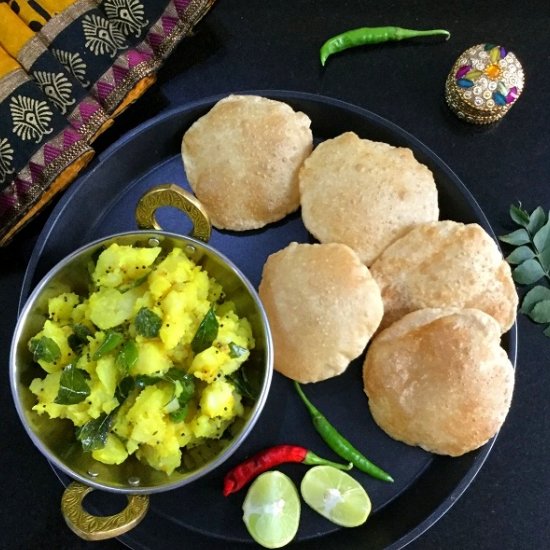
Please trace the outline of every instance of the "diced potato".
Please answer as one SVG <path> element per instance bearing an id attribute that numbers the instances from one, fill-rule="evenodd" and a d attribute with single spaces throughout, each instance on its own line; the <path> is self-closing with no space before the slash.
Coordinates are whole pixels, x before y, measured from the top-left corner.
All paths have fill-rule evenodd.
<path id="1" fill-rule="evenodd" d="M 174 285 L 186 282 L 190 279 L 194 266 L 193 262 L 189 259 L 181 249 L 174 249 L 169 253 L 165 259 L 161 261 L 149 278 L 149 287 L 153 295 L 157 299 L 164 295 L 166 291 Z"/>
<path id="2" fill-rule="evenodd" d="M 216 419 L 202 414 L 195 417 L 190 423 L 190 427 L 194 435 L 198 439 L 217 439 L 221 437 L 229 423 L 227 420 L 217 417 Z"/>
<path id="3" fill-rule="evenodd" d="M 235 416 L 236 402 L 233 385 L 222 379 L 219 379 L 206 386 L 202 393 L 200 401 L 200 406 L 203 413 L 211 417 L 219 417 L 227 419 L 231 418 Z"/>
<path id="4" fill-rule="evenodd" d="M 111 355 L 107 355 L 97 359 L 96 369 L 97 377 L 108 395 L 114 396 L 117 384 L 117 369 L 115 363 L 115 358 Z"/>
<path id="5" fill-rule="evenodd" d="M 125 292 L 121 292 L 113 288 L 102 288 L 90 296 L 89 301 L 89 318 L 99 329 L 104 330 L 118 326 L 127 321 L 132 317 L 136 295 L 136 289 Z"/>
<path id="6" fill-rule="evenodd" d="M 138 442 L 154 445 L 159 441 L 163 440 L 165 436 L 167 425 L 170 421 L 163 409 L 167 402 L 171 399 L 172 388 L 161 389 L 156 386 L 158 385 L 146 386 L 137 397 L 133 406 L 127 411 L 126 418 L 126 423 L 133 425 L 130 434 L 130 438 Z"/>
<path id="7" fill-rule="evenodd" d="M 71 292 L 69 293 L 64 293 L 50 299 L 48 303 L 48 313 L 53 322 L 64 324 L 71 319 L 73 310 L 80 302 L 80 297 L 76 294 Z"/>
<path id="8" fill-rule="evenodd" d="M 145 339 L 143 340 L 137 340 L 138 354 L 138 358 L 136 363 L 133 367 L 130 374 L 135 376 L 140 374 L 149 375 L 159 375 L 169 370 L 173 365 L 167 354 L 163 344 L 156 340 L 151 340 Z"/>
<path id="9" fill-rule="evenodd" d="M 123 285 L 127 285 L 140 278 L 147 275 L 151 266 L 161 251 L 161 247 L 139 248 L 127 245 L 119 245 L 115 243 L 101 253 L 99 257 L 94 271 L 92 275 L 92 279 L 97 286 L 113 288 Z"/>
<path id="10" fill-rule="evenodd" d="M 97 460 L 106 464 L 120 464 L 125 461 L 128 456 L 128 453 L 124 445 L 120 439 L 114 435 L 108 434 L 105 446 L 101 449 L 92 451 L 92 457 Z"/>
<path id="11" fill-rule="evenodd" d="M 166 472 L 169 476 L 181 463 L 181 451 L 177 436 L 165 436 L 162 445 L 142 445 L 136 453 L 139 459 L 143 460 L 155 469 Z"/>
<path id="12" fill-rule="evenodd" d="M 185 337 L 186 343 L 190 341 L 189 336 L 193 319 L 188 313 L 188 292 L 171 290 L 162 301 L 163 321 L 159 336 L 164 343 L 167 349 L 173 349 Z"/>
<path id="13" fill-rule="evenodd" d="M 192 361 L 188 372 L 198 378 L 208 383 L 212 383 L 218 376 L 222 365 L 227 361 L 228 356 L 217 348 L 213 347 L 210 347 L 196 355 Z"/>

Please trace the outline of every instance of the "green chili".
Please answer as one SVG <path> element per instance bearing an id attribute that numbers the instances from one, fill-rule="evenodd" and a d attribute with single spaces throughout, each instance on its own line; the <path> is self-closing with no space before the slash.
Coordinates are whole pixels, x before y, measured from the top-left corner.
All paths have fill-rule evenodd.
<path id="1" fill-rule="evenodd" d="M 371 462 L 347 440 L 336 429 L 308 399 L 303 392 L 299 384 L 294 382 L 295 387 L 300 397 L 304 403 L 312 419 L 314 427 L 322 438 L 333 451 L 345 460 L 350 462 L 358 469 L 382 481 L 393 482 L 393 478 L 387 473 Z"/>
<path id="2" fill-rule="evenodd" d="M 320 54 L 321 64 L 324 66 L 327 59 L 332 54 L 337 53 L 350 48 L 370 44 L 377 44 L 392 41 L 398 41 L 411 38 L 425 36 L 444 35 L 448 40 L 450 33 L 446 30 L 441 29 L 425 30 L 415 30 L 392 26 L 386 26 L 384 27 L 363 27 L 350 30 L 329 39 L 324 43 L 320 50 Z"/>

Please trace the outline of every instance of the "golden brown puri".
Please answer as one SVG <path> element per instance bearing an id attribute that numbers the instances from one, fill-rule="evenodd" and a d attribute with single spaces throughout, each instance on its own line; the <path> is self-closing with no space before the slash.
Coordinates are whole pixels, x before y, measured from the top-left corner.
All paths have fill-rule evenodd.
<path id="1" fill-rule="evenodd" d="M 300 169 L 300 189 L 303 221 L 307 229 L 321 242 L 342 242 L 355 250 L 366 265 L 370 265 L 386 247 L 417 224 L 437 220 L 439 215 L 437 190 L 431 171 L 415 159 L 411 150 L 359 138 L 354 132 L 348 132 L 319 144 Z"/>
<path id="2" fill-rule="evenodd" d="M 478 224 L 465 224 L 452 221 L 441 221 L 416 227 L 385 250 L 371 267 L 372 274 L 380 286 L 384 303 L 384 318 L 380 328 L 385 328 L 407 313 L 423 308 L 442 307 L 477 308 L 491 315 L 499 322 L 502 332 L 506 332 L 513 324 L 518 303 L 518 297 L 509 266 L 503 258 L 494 240 Z"/>
<path id="3" fill-rule="evenodd" d="M 500 327 L 492 317 L 478 310 L 448 308 L 444 309 L 424 309 L 409 314 L 374 337 L 369 347 L 363 369 L 364 386 L 372 416 L 377 424 L 393 438 L 438 454 L 457 456 L 480 447 L 496 434 L 504 421 L 510 406 L 514 383 L 514 371 L 506 353 L 500 346 Z"/>
<path id="4" fill-rule="evenodd" d="M 299 207 L 298 171 L 304 160 L 312 151 L 312 133 L 310 129 L 310 120 L 304 113 L 296 112 L 285 103 L 253 95 L 230 95 L 217 103 L 209 112 L 194 123 L 184 135 L 182 143 L 182 155 L 186 174 L 192 190 L 208 211 L 214 226 L 221 229 L 240 230 L 256 229 L 281 219 Z"/>
<path id="5" fill-rule="evenodd" d="M 291 243 L 288 247 L 269 256 L 264 266 L 259 294 L 265 308 L 272 332 L 274 347 L 274 369 L 286 376 L 303 383 L 325 380 L 341 373 L 347 368 L 350 362 L 361 354 L 378 326 L 383 314 L 382 303 L 379 290 L 368 269 L 351 248 L 342 244 L 305 244 Z"/>

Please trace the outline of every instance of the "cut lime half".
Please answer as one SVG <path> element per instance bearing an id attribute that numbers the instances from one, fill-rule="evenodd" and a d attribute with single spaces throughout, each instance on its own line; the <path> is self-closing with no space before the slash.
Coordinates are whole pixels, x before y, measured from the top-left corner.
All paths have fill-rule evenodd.
<path id="1" fill-rule="evenodd" d="M 300 516 L 300 498 L 296 487 L 290 478 L 281 472 L 277 471 L 269 471 L 260 475 L 251 485 L 248 491 L 243 504 L 243 520 L 251 537 L 258 543 L 267 548 L 279 548 L 289 543 L 297 533 Z"/>
<path id="2" fill-rule="evenodd" d="M 309 469 L 302 479 L 300 490 L 304 501 L 314 510 L 335 524 L 345 527 L 357 527 L 365 522 L 371 510 L 371 502 L 369 496 L 359 482 L 347 473 L 330 466 L 320 465 Z"/>

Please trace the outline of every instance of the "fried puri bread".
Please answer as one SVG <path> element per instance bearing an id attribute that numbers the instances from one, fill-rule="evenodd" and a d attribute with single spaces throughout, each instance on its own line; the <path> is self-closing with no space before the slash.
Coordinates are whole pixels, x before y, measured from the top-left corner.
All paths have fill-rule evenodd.
<path id="1" fill-rule="evenodd" d="M 310 129 L 310 119 L 304 113 L 296 112 L 285 103 L 254 95 L 231 95 L 216 103 L 210 111 L 200 118 L 185 132 L 182 142 L 182 156 L 187 177 L 192 190 L 208 211 L 213 225 L 218 228 L 240 231 L 259 228 L 281 219 L 299 207 L 298 171 L 304 160 L 312 152 L 312 133 Z"/>
<path id="2" fill-rule="evenodd" d="M 351 361 L 360 355 L 378 326 L 384 312 L 379 290 L 368 269 L 353 250 L 345 245 L 336 243 L 322 244 L 303 244 L 291 243 L 288 247 L 269 256 L 264 266 L 259 294 L 265 308 L 270 325 L 274 344 L 274 369 L 286 376 L 301 383 L 321 381 L 335 376 L 345 371 Z"/>
<path id="3" fill-rule="evenodd" d="M 392 438 L 437 454 L 458 456 L 481 446 L 497 433 L 505 419 L 511 403 L 514 381 L 514 369 L 506 353 L 500 346 L 500 327 L 494 318 L 479 310 L 469 309 L 444 308 L 418 310 L 407 315 L 374 337 L 369 347 L 363 369 L 364 387 L 372 415 L 376 423 Z"/>
<path id="4" fill-rule="evenodd" d="M 318 145 L 300 170 L 300 190 L 303 222 L 308 231 L 321 242 L 340 242 L 348 245 L 358 253 L 362 261 L 369 266 L 386 247 L 417 224 L 437 220 L 439 215 L 437 190 L 431 171 L 415 159 L 411 150 L 365 139 L 360 139 L 354 132 L 347 132 L 333 139 L 327 140 Z"/>
<path id="5" fill-rule="evenodd" d="M 384 317 L 380 328 L 385 328 L 409 312 L 423 308 L 444 307 L 477 308 L 494 317 L 498 322 L 504 334 L 514 323 L 518 299 L 510 268 L 493 239 L 478 224 L 467 224 L 451 221 L 440 221 L 416 227 L 385 250 L 371 267 L 371 273 L 380 286 L 384 303 Z"/>

